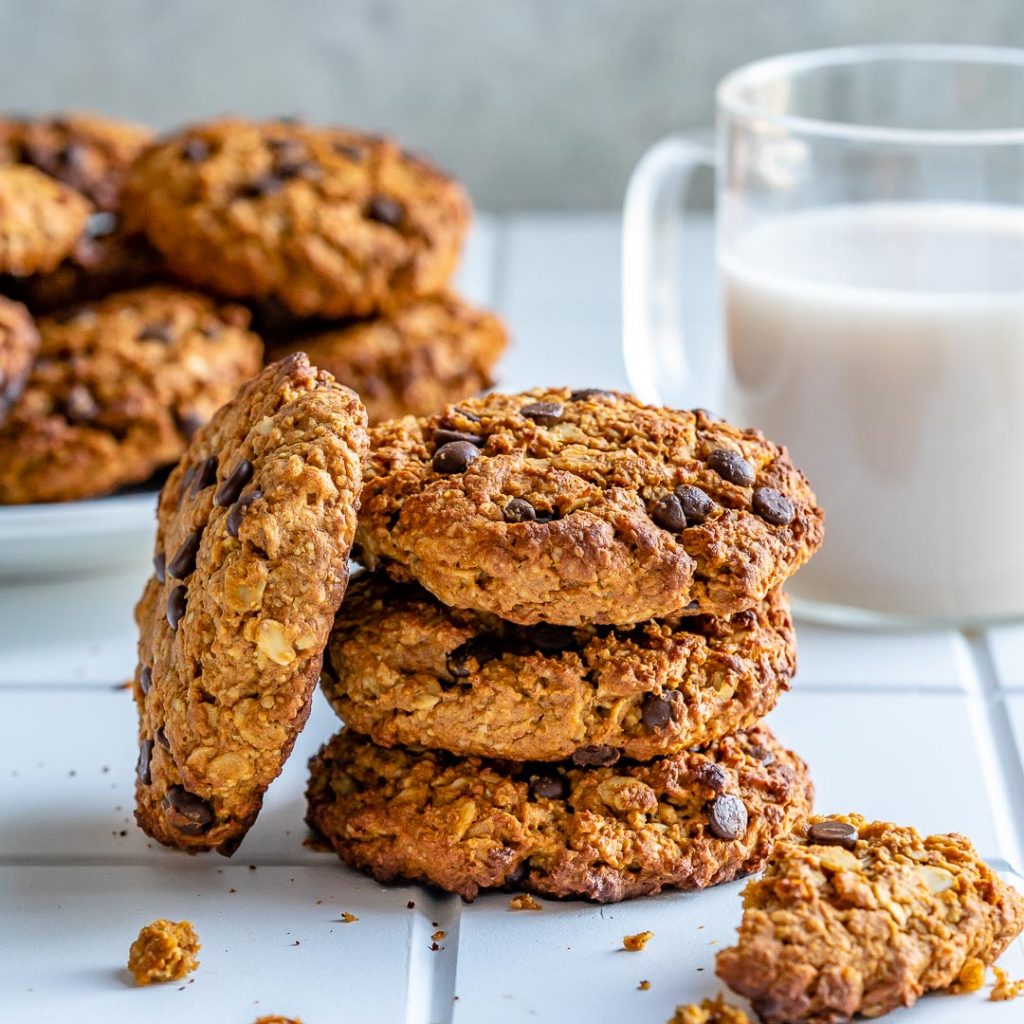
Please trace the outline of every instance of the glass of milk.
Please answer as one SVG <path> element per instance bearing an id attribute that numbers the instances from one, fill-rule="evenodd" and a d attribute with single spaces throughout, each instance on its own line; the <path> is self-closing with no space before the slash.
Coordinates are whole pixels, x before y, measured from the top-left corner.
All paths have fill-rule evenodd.
<path id="1" fill-rule="evenodd" d="M 624 272 L 624 346 L 631 384 L 642 398 L 658 403 L 708 405 L 742 426 L 756 426 L 788 448 L 811 482 L 827 514 L 825 546 L 788 587 L 803 613 L 841 622 L 907 623 L 987 621 L 1024 616 L 1024 50 L 952 46 L 870 46 L 777 57 L 739 69 L 722 81 L 717 94 L 717 146 L 712 154 L 679 137 L 666 138 L 646 154 L 631 179 L 625 209 Z M 725 344 L 720 374 L 696 373 L 720 339 L 684 335 L 679 296 L 687 268 L 679 266 L 681 193 L 700 164 L 712 164 L 716 174 L 716 246 Z"/>

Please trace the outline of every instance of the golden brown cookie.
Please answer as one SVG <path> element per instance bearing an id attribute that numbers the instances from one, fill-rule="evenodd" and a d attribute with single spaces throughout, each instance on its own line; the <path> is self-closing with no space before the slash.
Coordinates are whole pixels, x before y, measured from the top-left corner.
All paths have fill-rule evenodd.
<path id="1" fill-rule="evenodd" d="M 181 456 L 192 434 L 261 367 L 263 345 L 247 328 L 248 314 L 243 308 L 220 303 L 200 294 L 169 287 L 154 287 L 113 295 L 99 302 L 39 320 L 40 352 L 21 396 L 0 431 L 0 504 L 77 500 L 105 493 L 128 484 L 140 482 Z"/>
<path id="2" fill-rule="evenodd" d="M 0 427 L 4 423 L 11 407 L 22 392 L 39 348 L 39 334 L 32 318 L 24 306 L 16 302 L 0 297 Z"/>
<path id="3" fill-rule="evenodd" d="M 361 316 L 444 288 L 453 272 L 470 216 L 469 201 L 461 187 L 428 163 L 403 151 L 391 140 L 338 128 L 316 128 L 298 124 L 227 119 L 194 126 L 152 147 L 133 165 L 124 197 L 125 210 L 182 278 L 232 297 L 277 300 L 298 316 Z"/>
<path id="4" fill-rule="evenodd" d="M 762 878 L 749 883 L 743 893 L 744 912 L 737 945 L 717 954 L 718 977 L 750 1001 L 764 1024 L 838 1024 L 856 1016 L 877 1017 L 898 1007 L 912 1005 L 924 992 L 955 986 L 961 978 L 994 961 L 1024 928 L 1024 897 L 1001 880 L 977 855 L 968 839 L 956 834 L 922 837 L 913 829 L 865 819 L 858 815 L 812 818 L 775 846 Z"/>
<path id="5" fill-rule="evenodd" d="M 471 900 L 484 888 L 511 887 L 557 897 L 582 897 L 608 903 L 669 888 L 700 889 L 761 868 L 774 841 L 809 811 L 813 791 L 804 762 L 778 744 L 767 729 L 760 726 L 722 740 L 700 752 L 685 752 L 642 764 L 625 761 L 610 767 L 576 767 L 568 763 L 537 764 L 457 758 L 438 752 L 382 748 L 346 729 L 334 737 L 311 761 L 307 820 L 349 865 L 369 871 L 379 881 L 405 879 L 427 882 Z"/>
<path id="6" fill-rule="evenodd" d="M 366 448 L 365 411 L 354 394 L 299 354 L 267 368 L 199 430 L 160 494 L 154 572 L 135 611 L 140 635 L 134 693 L 140 716 L 140 746 L 136 792 L 136 817 L 141 827 L 159 842 L 191 850 L 213 849 L 232 854 L 260 811 L 264 792 L 279 773 L 307 717 L 331 624 L 345 589 L 361 481 L 360 461 Z"/>
<path id="7" fill-rule="evenodd" d="M 72 250 L 84 231 L 92 209 L 88 201 L 80 194 L 31 166 L 9 164 L 0 166 L 0 273 L 21 276 L 53 270 Z"/>
<path id="8" fill-rule="evenodd" d="M 628 627 L 517 626 L 486 614 L 446 608 L 415 584 L 396 584 L 382 573 L 356 576 L 336 621 L 324 667 L 321 688 L 346 724 L 384 746 L 419 745 L 463 755 L 542 761 L 632 758 L 642 760 L 713 741 L 753 725 L 772 709 L 795 671 L 796 645 L 787 599 L 777 591 L 752 609 L 722 619 L 703 615 L 676 616 Z"/>
<path id="9" fill-rule="evenodd" d="M 448 606 L 485 611 L 519 624 L 629 624 L 689 611 L 723 616 L 754 606 L 805 562 L 821 543 L 824 518 L 807 483 L 783 449 L 752 430 L 741 431 L 704 413 L 649 407 L 623 394 L 553 388 L 512 395 L 494 394 L 464 401 L 434 417 L 394 421 L 373 427 L 356 556 L 368 568 L 385 567 L 397 580 L 415 579 Z"/>
<path id="10" fill-rule="evenodd" d="M 485 390 L 492 385 L 491 371 L 507 344 L 507 333 L 500 319 L 449 293 L 412 301 L 378 317 L 300 335 L 270 349 L 275 358 L 300 350 L 359 394 L 367 409 L 371 424 L 406 415 L 427 415 L 442 410 L 446 405 Z"/>
<path id="11" fill-rule="evenodd" d="M 200 966 L 196 955 L 201 947 L 192 923 L 188 921 L 175 922 L 165 919 L 157 919 L 141 929 L 129 952 L 128 966 L 138 986 L 180 980 Z"/>

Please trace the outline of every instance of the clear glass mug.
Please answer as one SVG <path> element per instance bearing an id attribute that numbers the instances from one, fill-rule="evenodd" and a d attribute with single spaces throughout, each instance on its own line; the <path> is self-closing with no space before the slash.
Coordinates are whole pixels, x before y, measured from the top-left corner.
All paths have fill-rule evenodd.
<path id="1" fill-rule="evenodd" d="M 716 153 L 674 136 L 655 145 L 639 163 L 628 188 L 624 233 L 624 347 L 631 386 L 646 401 L 662 404 L 703 404 L 784 444 L 807 474 L 827 514 L 824 548 L 788 587 L 804 612 L 840 622 L 907 623 L 992 621 L 1024 613 L 1024 50 L 946 46 L 868 46 L 772 58 L 732 72 L 718 87 Z M 718 339 L 683 339 L 679 232 L 682 194 L 695 168 L 708 164 L 716 169 L 716 250 L 724 339 L 721 381 L 693 375 Z"/>

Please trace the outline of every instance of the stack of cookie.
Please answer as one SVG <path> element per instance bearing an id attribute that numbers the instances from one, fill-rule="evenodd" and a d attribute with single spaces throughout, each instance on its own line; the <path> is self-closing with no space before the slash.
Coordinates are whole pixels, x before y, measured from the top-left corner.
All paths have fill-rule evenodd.
<path id="1" fill-rule="evenodd" d="M 761 724 L 795 671 L 795 641 L 787 600 L 778 588 L 821 544 L 824 518 L 806 481 L 782 450 L 755 431 L 740 431 L 706 413 L 651 408 L 618 393 L 552 389 L 467 400 L 434 417 L 393 421 L 372 429 L 354 555 L 369 570 L 353 581 L 335 624 L 320 683 L 347 726 L 311 761 L 307 819 L 346 862 L 384 881 L 412 878 L 473 898 L 480 890 L 512 886 L 554 896 L 612 901 L 673 887 L 698 889 L 760 868 L 775 840 L 809 812 L 813 793 L 805 765 Z"/>

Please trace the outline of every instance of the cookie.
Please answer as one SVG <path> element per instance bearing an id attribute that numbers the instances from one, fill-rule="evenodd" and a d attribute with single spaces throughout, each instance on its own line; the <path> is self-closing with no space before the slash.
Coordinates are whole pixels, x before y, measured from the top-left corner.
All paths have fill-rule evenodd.
<path id="1" fill-rule="evenodd" d="M 507 344 L 507 335 L 501 320 L 450 293 L 413 301 L 374 318 L 299 336 L 271 350 L 277 359 L 291 351 L 305 351 L 316 365 L 326 368 L 342 382 L 356 390 L 366 406 L 371 424 L 406 415 L 426 415 L 440 411 L 448 404 L 485 390 L 492 385 L 491 371 Z"/>
<path id="2" fill-rule="evenodd" d="M 237 298 L 276 299 L 298 316 L 359 316 L 443 289 L 453 273 L 470 216 L 470 203 L 461 187 L 427 162 L 403 151 L 391 140 L 338 128 L 315 128 L 300 124 L 226 119 L 192 127 L 154 146 L 134 162 L 123 199 L 127 215 L 144 230 L 176 274 L 198 285 Z"/>
<path id="3" fill-rule="evenodd" d="M 25 307 L 13 301 L 0 297 L 0 427 L 4 423 L 11 407 L 22 392 L 39 347 L 39 334 L 32 318 Z"/>
<path id="4" fill-rule="evenodd" d="M 857 1015 L 874 1018 L 901 1006 L 910 1006 L 926 991 L 949 988 L 981 974 L 1024 928 L 1024 898 L 982 862 L 967 839 L 957 834 L 922 837 L 913 829 L 845 814 L 831 819 L 813 817 L 776 845 L 761 879 L 748 883 L 743 895 L 744 911 L 737 945 L 718 953 L 716 972 L 732 989 L 749 999 L 764 1024 L 838 1024 Z"/>
<path id="5" fill-rule="evenodd" d="M 417 585 L 396 584 L 381 573 L 356 576 L 336 621 L 324 667 L 322 689 L 346 725 L 385 746 L 418 745 L 468 755 L 521 760 L 589 759 L 595 750 L 642 760 L 711 742 L 753 725 L 770 711 L 795 672 L 796 644 L 787 599 L 777 590 L 756 607 L 729 617 L 677 616 L 629 627 L 519 627 L 483 613 L 447 609 Z"/>
<path id="6" fill-rule="evenodd" d="M 196 955 L 202 947 L 191 922 L 186 920 L 176 922 L 160 918 L 143 927 L 129 949 L 128 969 L 134 977 L 136 984 L 142 986 L 154 983 L 163 983 L 180 980 L 198 968 L 199 962 Z"/>
<path id="7" fill-rule="evenodd" d="M 0 166 L 0 273 L 21 276 L 53 270 L 73 249 L 86 227 L 92 208 L 88 201 L 77 192 L 30 166 L 10 164 Z"/>
<path id="8" fill-rule="evenodd" d="M 813 792 L 804 762 L 780 746 L 765 727 L 760 726 L 724 739 L 700 752 L 685 752 L 642 764 L 625 761 L 599 768 L 455 758 L 446 753 L 382 748 L 346 729 L 337 735 L 311 760 L 307 822 L 332 845 L 342 860 L 384 882 L 403 879 L 427 882 L 471 900 L 482 890 L 504 886 L 556 897 L 583 897 L 605 903 L 657 892 L 664 888 L 700 889 L 761 868 L 774 841 L 808 812 Z"/>
<path id="9" fill-rule="evenodd" d="M 356 557 L 369 568 L 384 567 L 398 580 L 415 579 L 448 606 L 485 611 L 519 624 L 629 624 L 689 611 L 722 616 L 753 607 L 805 562 L 821 544 L 824 518 L 804 477 L 789 460 L 788 453 L 753 430 L 741 431 L 704 413 L 649 407 L 624 394 L 555 388 L 467 400 L 435 417 L 388 422 L 373 428 Z"/>
<path id="10" fill-rule="evenodd" d="M 299 354 L 267 368 L 197 432 L 160 494 L 154 572 L 135 611 L 140 636 L 133 690 L 140 717 L 140 745 L 136 792 L 136 819 L 142 828 L 159 842 L 194 851 L 212 848 L 230 856 L 256 818 L 266 789 L 278 774 L 307 718 L 331 624 L 345 589 L 361 481 L 360 461 L 366 449 L 365 411 L 354 394 Z"/>
<path id="11" fill-rule="evenodd" d="M 160 468 L 177 461 L 193 432 L 261 368 L 262 344 L 246 327 L 249 313 L 240 307 L 222 304 L 200 294 L 169 287 L 154 287 L 116 294 L 97 303 L 39 319 L 40 351 L 22 394 L 0 431 L 0 504 L 66 501 L 104 494 L 122 486 L 143 481 Z"/>

